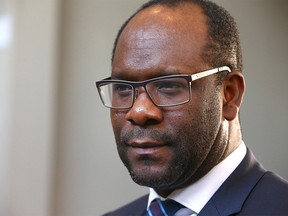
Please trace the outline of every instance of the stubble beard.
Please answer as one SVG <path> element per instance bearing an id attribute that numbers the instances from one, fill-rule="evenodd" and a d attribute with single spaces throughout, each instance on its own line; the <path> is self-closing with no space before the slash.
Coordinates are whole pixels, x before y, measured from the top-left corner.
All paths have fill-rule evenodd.
<path id="1" fill-rule="evenodd" d="M 186 120 L 184 126 L 182 121 L 177 128 L 177 124 L 172 124 L 171 128 L 166 128 L 164 132 L 153 129 L 141 128 L 137 127 L 131 132 L 123 132 L 116 141 L 119 155 L 122 161 L 127 168 L 134 182 L 140 185 L 162 190 L 171 190 L 183 187 L 196 181 L 204 175 L 210 170 L 219 162 L 217 157 L 220 156 L 222 149 L 221 138 L 222 140 L 221 112 L 220 104 L 216 94 L 210 94 L 210 98 L 205 101 L 205 109 L 194 111 L 194 113 L 198 113 L 198 115 L 190 120 Z M 141 170 L 134 169 L 133 165 L 128 157 L 127 148 L 129 138 L 142 137 L 140 136 L 154 138 L 160 140 L 169 146 L 172 154 L 171 159 L 163 169 L 155 171 L 153 168 L 153 164 L 157 162 L 157 158 L 150 157 L 142 158 L 145 165 Z M 218 155 L 213 155 L 214 150 Z M 206 167 L 201 167 L 204 163 Z M 217 141 L 218 145 L 214 145 Z"/>
<path id="2" fill-rule="evenodd" d="M 149 138 L 154 136 L 163 141 L 170 147 L 172 155 L 171 159 L 162 170 L 153 171 L 153 164 L 157 162 L 157 158 L 149 157 L 140 158 L 145 165 L 141 170 L 134 169 L 133 165 L 128 157 L 126 145 L 129 135 L 129 134 L 124 135 L 118 143 L 117 142 L 119 156 L 124 164 L 127 168 L 134 182 L 140 185 L 162 190 L 169 190 L 182 187 L 199 179 L 199 176 L 193 178 L 193 176 L 198 169 L 200 167 L 210 151 L 212 146 L 211 144 L 215 138 L 214 131 L 201 130 L 200 128 L 211 128 L 211 121 L 201 120 L 192 120 L 195 124 L 188 125 L 175 133 L 171 133 L 168 129 L 164 133 L 160 133 L 153 130 L 146 131 L 145 134 L 149 134 Z M 209 111 L 212 116 L 213 114 Z"/>

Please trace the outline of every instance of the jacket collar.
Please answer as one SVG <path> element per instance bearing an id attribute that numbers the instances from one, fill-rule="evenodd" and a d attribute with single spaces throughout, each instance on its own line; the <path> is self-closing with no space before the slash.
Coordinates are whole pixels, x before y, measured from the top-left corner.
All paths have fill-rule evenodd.
<path id="1" fill-rule="evenodd" d="M 197 216 L 213 215 L 217 216 L 229 215 L 234 214 L 240 212 L 243 205 L 246 199 L 251 191 L 264 174 L 265 172 L 264 168 L 258 163 L 255 157 L 251 151 L 247 148 L 247 152 L 243 160 L 235 170 L 222 185 L 212 197 L 200 212 Z"/>

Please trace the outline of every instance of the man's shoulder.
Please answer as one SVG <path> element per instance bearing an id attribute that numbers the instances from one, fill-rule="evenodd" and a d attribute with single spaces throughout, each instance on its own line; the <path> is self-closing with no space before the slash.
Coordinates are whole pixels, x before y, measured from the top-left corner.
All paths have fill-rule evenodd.
<path id="1" fill-rule="evenodd" d="M 280 176 L 272 172 L 268 171 L 267 171 L 258 182 L 253 191 L 251 195 L 255 194 L 259 197 L 270 199 L 273 197 L 274 201 L 277 196 L 276 200 L 284 200 L 288 201 L 288 181 L 284 179 Z M 275 197 L 272 196 L 275 195 Z"/>
<path id="2" fill-rule="evenodd" d="M 148 201 L 148 195 L 145 195 L 119 208 L 112 212 L 110 212 L 102 216 L 141 216 L 145 214 L 146 208 Z"/>
<path id="3" fill-rule="evenodd" d="M 249 170 L 245 176 L 245 181 L 243 178 L 242 181 L 247 185 L 250 185 L 251 188 L 243 204 L 242 212 L 245 214 L 264 215 L 283 215 L 283 212 L 288 212 L 288 181 L 283 178 L 275 173 L 261 168 L 261 166 L 256 160 L 252 154 L 248 152 L 248 160 L 244 161 L 243 165 L 241 171 L 245 172 L 245 170 Z M 245 191 L 245 186 L 241 188 Z M 262 214 L 256 214 L 260 212 Z"/>
<path id="4" fill-rule="evenodd" d="M 266 172 L 263 176 L 254 187 L 244 204 L 241 213 L 244 215 L 250 213 L 257 215 L 286 215 L 288 211 L 288 205 L 287 207 L 288 199 L 288 182 L 284 179 L 276 174 L 272 172 Z"/>
<path id="5" fill-rule="evenodd" d="M 286 189 L 288 189 L 288 181 L 277 174 L 273 172 L 269 171 L 267 171 L 261 180 L 263 184 L 264 183 L 268 183 L 266 184 L 273 183 L 277 182 L 277 184 L 280 188 L 280 186 Z"/>
<path id="6" fill-rule="evenodd" d="M 217 191 L 201 211 L 199 215 L 266 215 L 281 215 L 288 212 L 288 182 L 276 174 L 263 168 L 261 164 L 257 160 L 249 149 L 244 159 Z"/>

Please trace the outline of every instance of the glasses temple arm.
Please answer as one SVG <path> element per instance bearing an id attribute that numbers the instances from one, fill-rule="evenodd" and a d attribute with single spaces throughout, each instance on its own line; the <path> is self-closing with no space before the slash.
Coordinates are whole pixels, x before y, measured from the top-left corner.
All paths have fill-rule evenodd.
<path id="1" fill-rule="evenodd" d="M 191 75 L 191 77 L 192 81 L 208 76 L 219 72 L 226 71 L 231 72 L 231 70 L 228 66 L 224 66 L 222 67 L 216 68 L 209 70 L 194 74 Z"/>

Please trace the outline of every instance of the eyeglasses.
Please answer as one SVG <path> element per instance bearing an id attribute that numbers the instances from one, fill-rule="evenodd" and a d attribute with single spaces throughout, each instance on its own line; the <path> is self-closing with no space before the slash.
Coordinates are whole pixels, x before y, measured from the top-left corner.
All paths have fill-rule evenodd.
<path id="1" fill-rule="evenodd" d="M 128 109 L 133 106 L 134 102 L 138 95 L 138 88 L 143 87 L 151 100 L 156 106 L 161 107 L 166 107 L 175 106 L 187 103 L 191 100 L 191 85 L 192 81 L 220 72 L 226 71 L 231 73 L 231 69 L 227 66 L 216 68 L 190 75 L 172 75 L 159 77 L 139 82 L 135 82 L 122 80 L 112 80 L 111 77 L 105 79 L 100 81 L 96 82 L 96 86 L 98 90 L 102 102 L 106 107 L 116 109 Z"/>

